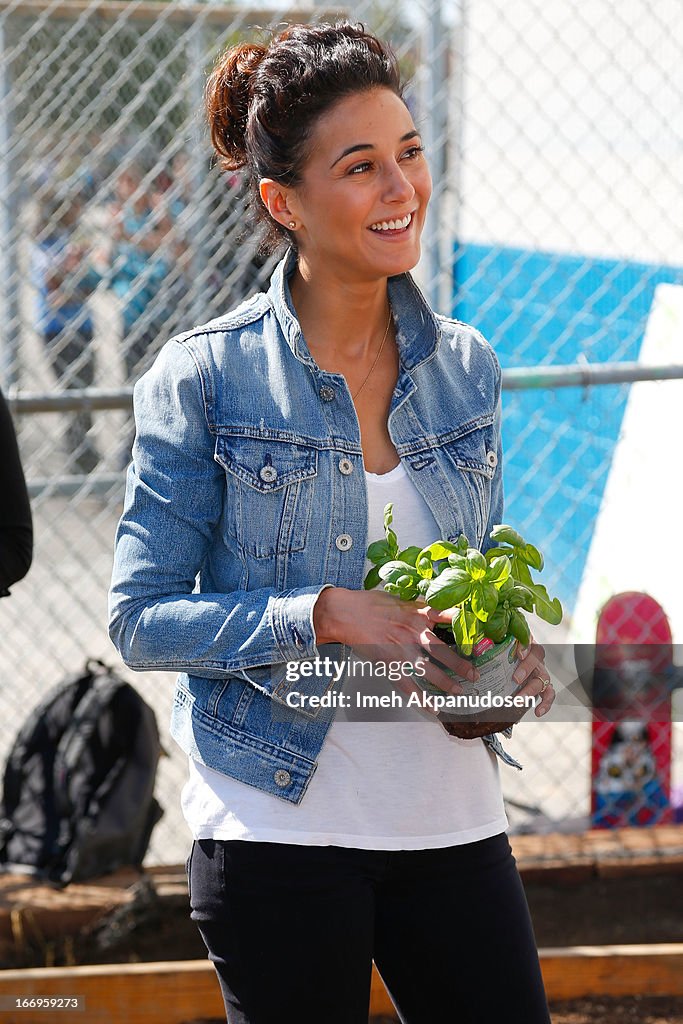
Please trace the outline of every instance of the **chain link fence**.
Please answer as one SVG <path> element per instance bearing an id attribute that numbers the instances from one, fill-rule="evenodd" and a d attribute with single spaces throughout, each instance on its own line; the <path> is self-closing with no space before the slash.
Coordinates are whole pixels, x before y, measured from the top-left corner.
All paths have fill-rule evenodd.
<path id="1" fill-rule="evenodd" d="M 200 108 L 205 77 L 219 49 L 280 23 L 350 16 L 391 40 L 412 83 L 408 100 L 425 142 L 435 185 L 418 279 L 436 308 L 476 325 L 492 341 L 506 370 L 504 408 L 508 520 L 519 526 L 548 556 L 548 590 L 559 595 L 569 614 L 561 642 L 590 643 L 601 604 L 619 590 L 646 589 L 662 603 L 680 640 L 683 611 L 669 573 L 626 547 L 637 537 L 669 537 L 681 490 L 671 466 L 682 394 L 683 280 L 683 237 L 672 212 L 680 206 L 683 159 L 682 96 L 683 28 L 675 0 L 646 3 L 475 0 L 398 3 L 376 0 L 330 9 L 90 0 L 0 0 L 0 297 L 3 332 L 0 367 L 13 404 L 36 523 L 34 567 L 0 609 L 0 684 L 7 727 L 0 749 L 2 759 L 26 712 L 62 675 L 80 668 L 86 656 L 117 660 L 106 634 L 106 594 L 131 436 L 130 387 L 170 335 L 226 311 L 268 280 L 274 261 L 259 256 L 258 239 L 245 217 L 245 194 L 240 175 L 221 175 L 213 166 Z M 519 725 L 510 748 L 529 767 L 522 774 L 504 770 L 504 785 L 514 828 L 581 828 L 589 819 L 591 726 L 583 721 Z M 178 809 L 185 759 L 168 739 L 157 792 L 167 813 L 153 835 L 150 861 L 181 861 L 190 842 Z M 164 733 L 169 716 L 174 679 L 163 674 L 139 674 L 129 678 L 153 705 Z M 681 778 L 681 734 L 675 733 L 674 784 Z M 585 368 L 598 363 L 610 364 L 600 380 Z"/>

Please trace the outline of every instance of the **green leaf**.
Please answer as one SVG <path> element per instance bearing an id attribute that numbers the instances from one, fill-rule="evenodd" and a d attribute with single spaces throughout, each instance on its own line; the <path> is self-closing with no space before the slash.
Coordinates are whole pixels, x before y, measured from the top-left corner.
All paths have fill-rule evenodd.
<path id="1" fill-rule="evenodd" d="M 420 554 L 429 557 L 432 561 L 436 561 L 447 558 L 449 554 L 459 551 L 456 545 L 448 541 L 438 540 L 430 544 L 421 550 Z"/>
<path id="2" fill-rule="evenodd" d="M 469 642 L 468 634 L 467 634 L 464 621 L 459 613 L 452 619 L 452 629 L 456 643 L 461 653 L 466 653 L 466 649 Z"/>
<path id="3" fill-rule="evenodd" d="M 514 609 L 510 612 L 510 618 L 509 629 L 512 634 L 522 645 L 527 646 L 530 641 L 530 631 L 527 622 L 521 613 Z"/>
<path id="4" fill-rule="evenodd" d="M 509 578 L 511 571 L 511 561 L 505 556 L 499 556 L 491 560 L 486 574 L 486 578 L 490 583 L 494 584 L 500 589 L 505 582 Z"/>
<path id="5" fill-rule="evenodd" d="M 455 582 L 471 584 L 472 580 L 468 571 L 460 568 L 444 565 L 440 573 L 440 578 Z"/>
<path id="6" fill-rule="evenodd" d="M 413 577 L 405 573 L 399 576 L 395 582 L 404 589 L 411 587 L 414 587 L 415 581 Z"/>
<path id="7" fill-rule="evenodd" d="M 467 567 L 467 556 L 460 553 L 453 553 L 448 556 L 448 562 L 451 567 L 466 569 Z"/>
<path id="8" fill-rule="evenodd" d="M 416 599 L 418 595 L 417 589 L 413 586 L 409 587 L 405 587 L 401 589 L 398 596 L 401 600 L 406 601 L 412 601 Z"/>
<path id="9" fill-rule="evenodd" d="M 369 590 L 375 588 L 382 581 L 377 567 L 373 566 L 366 575 L 364 582 L 364 589 Z"/>
<path id="10" fill-rule="evenodd" d="M 490 533 L 490 537 L 495 541 L 509 544 L 517 548 L 525 548 L 526 542 L 518 532 L 508 525 L 502 524 L 493 527 Z"/>
<path id="11" fill-rule="evenodd" d="M 408 565 L 408 562 L 385 562 L 384 565 L 380 565 L 378 569 L 380 576 L 380 580 L 385 580 L 389 583 L 395 583 L 398 587 L 417 586 L 419 578 L 417 573 L 414 568 L 410 573 L 407 569 L 413 567 Z"/>
<path id="12" fill-rule="evenodd" d="M 417 579 L 419 575 L 414 567 L 405 561 L 397 559 L 392 559 L 386 561 L 383 565 L 378 567 L 381 574 L 384 570 L 397 569 L 407 573 Z"/>
<path id="13" fill-rule="evenodd" d="M 509 630 L 510 612 L 499 605 L 493 614 L 484 625 L 483 630 L 484 634 L 495 643 L 499 643 L 503 641 Z"/>
<path id="14" fill-rule="evenodd" d="M 430 559 L 427 557 L 420 554 L 416 561 L 416 567 L 420 575 L 425 578 L 430 579 L 434 574 L 434 568 Z"/>
<path id="15" fill-rule="evenodd" d="M 471 604 L 472 610 L 477 618 L 482 622 L 486 622 L 496 609 L 498 604 L 498 592 L 494 585 L 483 581 L 477 581 L 472 586 Z"/>
<path id="16" fill-rule="evenodd" d="M 384 525 L 386 540 L 390 553 L 390 557 L 396 557 L 398 550 L 398 544 L 397 537 L 394 531 L 390 529 L 390 525 L 393 521 L 393 503 L 386 503 L 384 510 Z"/>
<path id="17" fill-rule="evenodd" d="M 466 554 L 469 547 L 469 540 L 465 535 L 461 533 L 458 538 L 456 542 L 456 547 L 459 552 L 464 555 Z"/>
<path id="18" fill-rule="evenodd" d="M 425 595 L 426 592 L 431 584 L 431 579 L 421 579 L 417 585 L 417 589 L 420 594 Z"/>
<path id="19" fill-rule="evenodd" d="M 515 549 L 510 547 L 491 547 L 486 551 L 485 556 L 487 561 L 491 562 L 498 557 L 505 556 L 512 558 L 515 553 Z"/>
<path id="20" fill-rule="evenodd" d="M 511 562 L 512 566 L 512 571 L 511 575 L 515 582 L 529 587 L 533 586 L 532 578 L 527 563 L 516 553 L 512 558 Z"/>
<path id="21" fill-rule="evenodd" d="M 498 546 L 489 549 L 486 553 L 486 557 L 490 561 L 499 556 L 504 554 L 522 561 L 538 571 L 543 571 L 544 561 L 541 552 L 533 545 L 526 542 L 519 533 L 508 526 L 495 526 L 489 535 L 498 542 Z M 510 548 L 500 547 L 500 542 L 510 544 Z"/>
<path id="22" fill-rule="evenodd" d="M 522 608 L 528 612 L 533 612 L 534 608 L 534 596 L 527 586 L 519 585 L 514 585 L 506 596 L 506 598 L 512 608 Z"/>
<path id="23" fill-rule="evenodd" d="M 461 653 L 466 656 L 470 656 L 477 634 L 477 620 L 472 612 L 468 612 L 465 608 L 461 608 L 459 612 L 454 617 L 452 621 L 452 628 L 457 645 Z"/>
<path id="24" fill-rule="evenodd" d="M 433 564 L 445 559 L 457 550 L 455 545 L 447 541 L 438 540 L 421 549 L 415 563 L 421 575 L 430 579 L 435 573 L 435 565 Z"/>
<path id="25" fill-rule="evenodd" d="M 542 571 L 544 567 L 544 562 L 543 557 L 539 550 L 533 545 L 528 542 L 525 546 L 522 556 L 529 565 L 538 571 Z"/>
<path id="26" fill-rule="evenodd" d="M 417 559 L 422 549 L 418 546 L 413 545 L 399 552 L 397 556 L 398 560 L 404 561 L 412 566 L 416 566 Z"/>
<path id="27" fill-rule="evenodd" d="M 529 586 L 534 598 L 535 610 L 539 617 L 553 625 L 558 625 L 562 621 L 563 613 L 562 606 L 558 598 L 551 599 L 546 589 L 542 584 L 533 583 Z"/>
<path id="28" fill-rule="evenodd" d="M 476 580 L 484 578 L 487 570 L 487 563 L 485 558 L 477 549 L 469 548 L 467 552 L 467 568 L 472 578 Z"/>
<path id="29" fill-rule="evenodd" d="M 370 561 L 376 565 L 381 563 L 392 557 L 392 553 L 386 540 L 379 540 L 370 544 L 367 550 L 367 556 Z"/>
<path id="30" fill-rule="evenodd" d="M 439 610 L 444 610 L 459 605 L 469 597 L 472 585 L 470 578 L 460 570 L 446 569 L 436 578 L 431 580 L 428 588 L 425 593 L 425 599 L 428 604 Z"/>

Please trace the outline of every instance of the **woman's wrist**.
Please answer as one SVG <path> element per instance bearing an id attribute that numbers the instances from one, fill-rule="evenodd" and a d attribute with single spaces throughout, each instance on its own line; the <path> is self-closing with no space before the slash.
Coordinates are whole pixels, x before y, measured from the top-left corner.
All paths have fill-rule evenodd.
<path id="1" fill-rule="evenodd" d="M 321 645 L 326 643 L 343 642 L 343 638 L 340 634 L 340 625 L 337 615 L 340 600 L 345 592 L 345 588 L 330 586 L 321 591 L 316 600 L 313 607 L 313 624 L 316 645 Z"/>

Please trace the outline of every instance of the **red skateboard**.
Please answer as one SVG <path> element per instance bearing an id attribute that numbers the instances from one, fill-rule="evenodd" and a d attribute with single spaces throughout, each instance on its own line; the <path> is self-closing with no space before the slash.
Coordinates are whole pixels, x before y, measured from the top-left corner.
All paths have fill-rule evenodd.
<path id="1" fill-rule="evenodd" d="M 591 820 L 594 828 L 664 824 L 673 821 L 670 801 L 672 736 L 671 723 L 672 634 L 668 620 L 661 606 L 649 594 L 626 592 L 612 597 L 601 610 L 597 628 L 593 696 L 591 785 Z"/>

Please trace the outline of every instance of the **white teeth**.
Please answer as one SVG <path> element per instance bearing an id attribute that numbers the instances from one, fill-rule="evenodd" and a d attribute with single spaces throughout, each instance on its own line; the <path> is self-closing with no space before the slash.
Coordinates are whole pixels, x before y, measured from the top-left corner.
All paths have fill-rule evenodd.
<path id="1" fill-rule="evenodd" d="M 402 220 L 394 220 L 379 222 L 371 225 L 371 230 L 379 231 L 396 230 L 405 229 L 410 223 L 412 219 L 412 214 L 408 214 Z"/>

